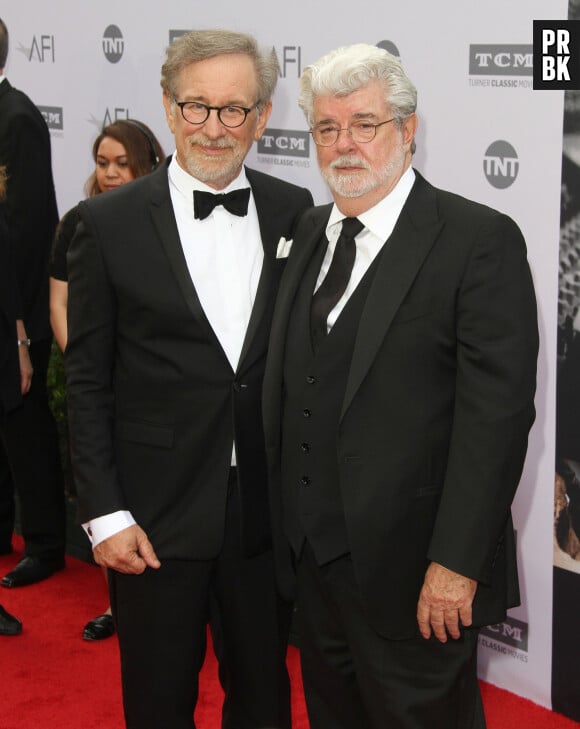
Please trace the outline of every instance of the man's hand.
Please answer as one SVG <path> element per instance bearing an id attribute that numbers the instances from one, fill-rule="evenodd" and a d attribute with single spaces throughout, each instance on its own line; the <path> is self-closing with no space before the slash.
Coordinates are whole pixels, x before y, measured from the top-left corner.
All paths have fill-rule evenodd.
<path id="1" fill-rule="evenodd" d="M 157 570 L 161 566 L 154 550 L 145 533 L 138 525 L 132 525 L 97 544 L 93 551 L 95 560 L 98 564 L 125 574 L 142 574 L 148 566 Z"/>
<path id="2" fill-rule="evenodd" d="M 432 630 L 437 639 L 443 643 L 447 641 L 448 634 L 455 639 L 460 638 L 460 626 L 469 627 L 472 622 L 472 605 L 478 582 L 450 570 L 437 563 L 431 563 L 426 572 L 425 578 L 418 602 L 417 616 L 420 633 L 426 639 L 430 638 Z"/>

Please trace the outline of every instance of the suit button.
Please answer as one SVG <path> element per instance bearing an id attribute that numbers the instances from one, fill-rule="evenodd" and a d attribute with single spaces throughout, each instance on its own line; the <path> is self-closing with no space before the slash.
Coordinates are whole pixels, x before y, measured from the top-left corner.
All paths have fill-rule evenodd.
<path id="1" fill-rule="evenodd" d="M 301 443 L 300 448 L 303 453 L 308 454 L 310 451 L 310 444 L 306 442 L 302 442 L 304 443 Z"/>
<path id="2" fill-rule="evenodd" d="M 306 378 L 306 382 L 309 384 L 315 384 L 317 380 L 317 378 L 311 375 L 308 375 Z"/>
<path id="3" fill-rule="evenodd" d="M 308 409 L 304 409 L 303 412 L 303 417 L 306 418 L 310 418 L 311 416 L 311 411 Z"/>
<path id="4" fill-rule="evenodd" d="M 311 478 L 307 476 L 302 476 L 300 479 L 300 484 L 304 486 L 309 486 L 311 483 Z"/>

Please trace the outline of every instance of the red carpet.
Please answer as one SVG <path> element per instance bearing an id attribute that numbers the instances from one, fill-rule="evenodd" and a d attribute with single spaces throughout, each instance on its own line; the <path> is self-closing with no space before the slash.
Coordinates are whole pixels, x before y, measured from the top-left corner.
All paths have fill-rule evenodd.
<path id="1" fill-rule="evenodd" d="M 16 637 L 0 637 L 0 729 L 124 729 L 122 714 L 117 644 L 115 637 L 99 643 L 87 643 L 80 638 L 84 623 L 105 609 L 107 601 L 106 589 L 100 569 L 68 557 L 66 569 L 45 582 L 25 588 L 11 589 L 0 588 L 0 604 L 23 621 L 23 635 Z M 483 698 L 489 729 L 574 729 L 579 724 L 490 685 L 482 684 Z M 200 699 L 196 715 L 197 729 L 219 729 L 221 694 L 213 654 L 208 654 L 201 679 Z M 288 659 L 293 685 L 293 703 L 294 729 L 308 729 L 301 688 L 297 651 L 291 646 Z M 21 556 L 22 542 L 15 538 L 16 553 L 7 557 L 0 557 L 0 576 L 8 572 Z"/>

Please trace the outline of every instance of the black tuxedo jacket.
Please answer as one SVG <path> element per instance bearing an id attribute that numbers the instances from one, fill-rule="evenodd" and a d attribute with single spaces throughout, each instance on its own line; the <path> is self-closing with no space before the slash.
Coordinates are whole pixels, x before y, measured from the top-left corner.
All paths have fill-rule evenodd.
<path id="1" fill-rule="evenodd" d="M 35 341 L 52 337 L 49 321 L 48 296 L 48 265 L 52 241 L 58 217 L 52 173 L 50 136 L 45 121 L 38 109 L 25 94 L 11 86 L 5 78 L 0 85 L 0 165 L 6 165 L 8 174 L 8 222 L 13 250 L 13 261 L 23 309 L 23 317 L 28 336 Z"/>
<path id="2" fill-rule="evenodd" d="M 512 220 L 494 210 L 432 187 L 419 175 L 384 250 L 360 320 L 336 432 L 336 452 L 340 488 L 353 564 L 372 625 L 386 637 L 405 637 L 416 633 L 416 605 L 427 565 L 431 560 L 479 581 L 474 607 L 475 624 L 497 622 L 519 598 L 510 506 L 522 471 L 529 430 L 536 414 L 533 405 L 538 340 L 535 298 L 522 235 Z M 287 327 L 298 285 L 316 248 L 327 243 L 324 233 L 331 206 L 306 211 L 296 229 L 294 246 L 278 296 L 264 384 L 264 415 L 280 585 L 287 598 L 293 593 L 293 577 L 287 547 L 280 532 L 280 426 L 283 403 L 282 373 Z"/>
<path id="3" fill-rule="evenodd" d="M 262 379 L 275 294 L 285 261 L 275 258 L 280 237 L 291 238 L 296 215 L 313 202 L 309 191 L 252 170 L 246 170 L 256 204 L 264 250 L 263 268 L 237 372 L 233 371 L 205 315 L 187 269 L 170 198 L 166 164 L 152 174 L 80 204 L 81 223 L 69 251 L 69 338 L 65 355 L 74 471 L 81 521 L 128 508 L 147 533 L 160 558 L 210 559 L 220 552 L 232 442 L 235 438 L 241 499 L 243 548 L 248 555 L 259 553 L 271 544 L 261 409 Z"/>

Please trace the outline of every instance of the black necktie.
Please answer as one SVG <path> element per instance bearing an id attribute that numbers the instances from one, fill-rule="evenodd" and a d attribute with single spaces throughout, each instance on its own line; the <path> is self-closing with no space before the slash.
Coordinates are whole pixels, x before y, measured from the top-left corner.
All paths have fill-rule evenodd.
<path id="1" fill-rule="evenodd" d="M 342 225 L 342 229 L 336 245 L 331 264 L 327 274 L 313 297 L 311 305 L 311 327 L 312 341 L 316 346 L 327 334 L 327 319 L 329 314 L 344 294 L 351 275 L 356 255 L 355 237 L 365 226 L 356 218 L 344 218 Z"/>
<path id="2" fill-rule="evenodd" d="M 215 194 L 198 190 L 194 190 L 194 217 L 201 220 L 209 216 L 216 206 L 221 205 L 231 213 L 239 216 L 243 216 L 247 215 L 248 205 L 250 193 L 250 188 L 238 189 L 225 194 Z"/>

